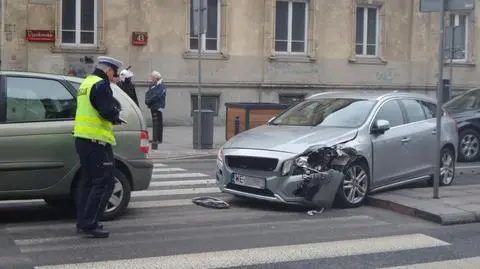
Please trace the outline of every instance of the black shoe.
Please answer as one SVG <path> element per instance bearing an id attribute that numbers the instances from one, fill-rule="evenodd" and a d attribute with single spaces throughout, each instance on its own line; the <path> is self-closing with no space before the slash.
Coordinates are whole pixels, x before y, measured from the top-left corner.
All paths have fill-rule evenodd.
<path id="1" fill-rule="evenodd" d="M 101 228 L 89 229 L 79 229 L 81 228 L 77 229 L 77 232 L 92 238 L 105 238 L 109 237 L 109 232 L 105 230 L 99 229 Z"/>
<path id="2" fill-rule="evenodd" d="M 76 225 L 77 231 L 77 233 L 82 233 L 83 229 L 78 226 L 78 224 Z M 99 229 L 103 229 L 103 227 L 104 227 L 102 223 L 98 223 L 97 228 Z"/>

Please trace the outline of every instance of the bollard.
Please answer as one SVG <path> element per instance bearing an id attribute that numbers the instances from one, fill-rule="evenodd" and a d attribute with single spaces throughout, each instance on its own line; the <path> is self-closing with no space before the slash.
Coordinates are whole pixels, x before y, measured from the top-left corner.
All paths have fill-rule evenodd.
<path id="1" fill-rule="evenodd" d="M 234 133 L 235 135 L 239 133 L 240 131 L 240 121 L 239 116 L 236 116 L 234 122 Z"/>

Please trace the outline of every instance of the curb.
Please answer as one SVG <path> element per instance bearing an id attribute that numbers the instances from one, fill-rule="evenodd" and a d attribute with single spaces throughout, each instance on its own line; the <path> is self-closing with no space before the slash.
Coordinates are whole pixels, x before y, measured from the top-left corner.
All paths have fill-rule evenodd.
<path id="1" fill-rule="evenodd" d="M 383 199 L 372 197 L 368 197 L 367 204 L 372 206 L 389 210 L 398 213 L 414 217 L 420 218 L 425 220 L 443 225 L 449 225 L 464 224 L 471 223 L 480 222 L 480 216 L 476 216 L 474 213 L 463 211 L 465 213 L 453 214 L 438 214 L 430 212 L 409 206 L 403 205 L 398 203 Z"/>

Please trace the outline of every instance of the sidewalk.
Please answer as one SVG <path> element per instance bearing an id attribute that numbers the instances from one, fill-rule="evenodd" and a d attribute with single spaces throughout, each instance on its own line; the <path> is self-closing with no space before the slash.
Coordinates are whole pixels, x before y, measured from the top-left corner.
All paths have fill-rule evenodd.
<path id="1" fill-rule="evenodd" d="M 164 128 L 163 139 L 163 143 L 158 145 L 158 150 L 151 149 L 150 156 L 153 159 L 169 159 L 191 157 L 216 157 L 219 147 L 225 143 L 225 126 L 215 126 L 214 129 L 213 139 L 214 143 L 213 149 L 193 149 L 193 126 L 168 126 Z M 149 127 L 149 136 L 152 137 L 152 129 Z"/>
<path id="2" fill-rule="evenodd" d="M 461 224 L 475 222 L 480 222 L 480 185 L 463 185 L 443 187 L 439 187 L 439 199 L 433 199 L 433 187 L 421 188 L 411 188 L 392 191 L 371 195 L 368 199 L 368 204 L 385 209 L 435 222 L 444 225 Z"/>

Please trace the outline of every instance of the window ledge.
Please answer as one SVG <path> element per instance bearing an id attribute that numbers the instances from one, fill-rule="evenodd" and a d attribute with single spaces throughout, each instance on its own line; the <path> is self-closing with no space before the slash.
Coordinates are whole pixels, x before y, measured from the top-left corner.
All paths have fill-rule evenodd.
<path id="1" fill-rule="evenodd" d="M 269 58 L 270 61 L 287 62 L 296 62 L 300 63 L 305 62 L 305 63 L 310 62 L 315 62 L 316 60 L 316 58 L 308 55 L 298 55 L 280 54 L 274 54 L 273 56 L 272 54 Z"/>
<path id="2" fill-rule="evenodd" d="M 227 53 L 221 52 L 204 52 L 201 54 L 201 58 L 207 60 L 227 60 L 229 59 L 229 55 Z M 183 55 L 184 59 L 198 59 L 198 52 L 196 51 L 194 51 L 186 50 Z"/>
<path id="3" fill-rule="evenodd" d="M 108 50 L 104 47 L 84 47 L 64 46 L 56 46 L 51 48 L 51 52 L 54 53 L 78 53 L 97 54 L 106 54 Z"/>
<path id="4" fill-rule="evenodd" d="M 455 67 L 475 67 L 476 65 L 477 64 L 471 61 L 467 60 L 468 61 L 453 61 L 452 66 Z M 445 60 L 444 62 L 444 66 L 450 66 L 450 62 L 449 60 Z"/>
<path id="5" fill-rule="evenodd" d="M 381 57 L 369 57 L 353 56 L 355 57 L 350 57 L 348 60 L 349 63 L 356 64 L 360 64 L 379 65 L 385 65 L 389 62 L 387 60 Z"/>

